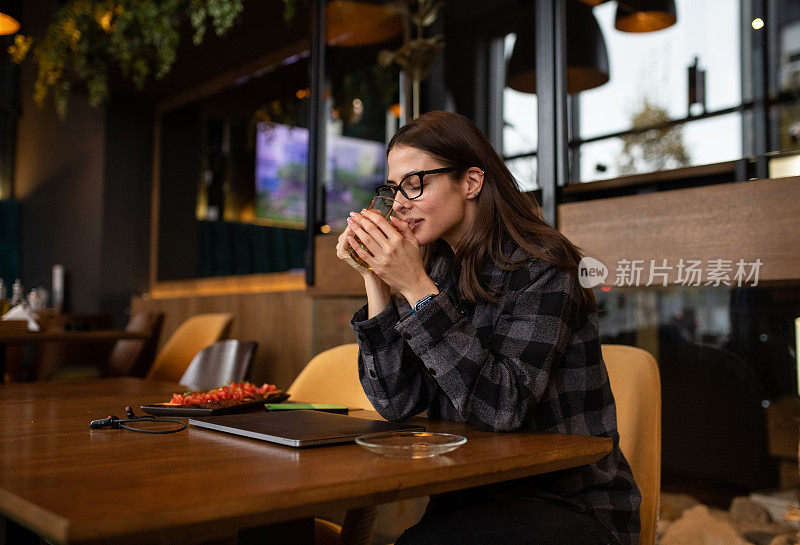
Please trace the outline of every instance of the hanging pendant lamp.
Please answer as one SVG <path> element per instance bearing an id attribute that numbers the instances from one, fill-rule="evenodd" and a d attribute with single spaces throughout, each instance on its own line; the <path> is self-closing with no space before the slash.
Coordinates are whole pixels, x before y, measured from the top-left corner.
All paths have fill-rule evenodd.
<path id="1" fill-rule="evenodd" d="M 610 77 L 609 63 L 605 42 L 600 28 L 589 7 L 576 0 L 568 0 L 566 17 L 567 27 L 567 92 L 573 94 L 600 86 L 608 82 Z M 535 37 L 531 27 L 517 33 L 517 39 L 507 67 L 506 85 L 519 92 L 536 93 L 535 70 Z"/>
<path id="2" fill-rule="evenodd" d="M 0 3 L 0 35 L 9 35 L 18 32 L 20 28 L 20 24 L 14 16 L 16 12 L 14 9 L 13 2 L 9 0 L 2 0 Z"/>
<path id="3" fill-rule="evenodd" d="M 615 28 L 621 31 L 635 33 L 640 33 L 658 31 L 673 25 L 678 20 L 674 0 L 618 0 L 615 21 Z"/>
<path id="4" fill-rule="evenodd" d="M 522 31 L 518 31 L 512 54 L 508 62 L 506 72 L 506 86 L 523 93 L 535 93 L 535 58 L 534 39 L 533 32 L 527 29 Z"/>
<path id="5" fill-rule="evenodd" d="M 403 28 L 403 23 L 400 14 L 394 9 L 382 2 L 374 0 L 330 0 L 326 11 L 327 41 L 328 45 L 340 47 L 355 47 L 382 43 L 400 35 Z"/>

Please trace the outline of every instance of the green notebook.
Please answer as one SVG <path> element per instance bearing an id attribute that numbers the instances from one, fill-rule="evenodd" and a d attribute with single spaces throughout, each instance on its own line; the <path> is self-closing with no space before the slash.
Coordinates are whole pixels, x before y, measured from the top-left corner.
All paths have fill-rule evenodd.
<path id="1" fill-rule="evenodd" d="M 335 413 L 347 414 L 348 410 L 348 407 L 340 404 L 327 404 L 313 403 L 309 404 L 301 403 L 267 403 L 264 408 L 268 411 L 304 410 L 314 410 Z"/>

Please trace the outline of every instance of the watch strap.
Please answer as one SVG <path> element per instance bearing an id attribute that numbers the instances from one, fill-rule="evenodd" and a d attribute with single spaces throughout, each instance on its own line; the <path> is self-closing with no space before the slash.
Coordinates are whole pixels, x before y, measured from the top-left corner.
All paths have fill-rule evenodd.
<path id="1" fill-rule="evenodd" d="M 429 294 L 424 297 L 416 302 L 413 306 L 412 310 L 412 314 L 420 310 L 438 294 Z"/>

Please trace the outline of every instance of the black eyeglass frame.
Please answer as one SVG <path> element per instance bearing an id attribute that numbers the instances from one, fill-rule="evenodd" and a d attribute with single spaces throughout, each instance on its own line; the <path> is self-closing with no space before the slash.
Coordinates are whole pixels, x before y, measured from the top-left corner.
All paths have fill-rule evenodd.
<path id="1" fill-rule="evenodd" d="M 447 172 L 457 171 L 458 167 L 443 167 L 436 169 L 419 171 L 410 173 L 403 177 L 397 185 L 383 184 L 375 188 L 376 195 L 392 198 L 395 198 L 398 191 L 402 193 L 404 197 L 409 200 L 413 200 L 422 196 L 424 188 L 424 176 L 428 174 L 435 174 Z M 404 181 L 414 176 L 418 176 L 420 181 L 420 191 L 418 195 L 411 197 L 401 188 Z M 385 188 L 392 191 L 391 197 L 387 195 L 381 195 L 380 191 Z"/>

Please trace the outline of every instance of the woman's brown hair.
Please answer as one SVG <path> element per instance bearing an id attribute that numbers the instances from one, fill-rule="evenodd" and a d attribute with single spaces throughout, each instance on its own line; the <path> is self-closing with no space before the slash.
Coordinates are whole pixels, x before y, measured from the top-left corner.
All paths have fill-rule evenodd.
<path id="1" fill-rule="evenodd" d="M 470 167 L 480 167 L 484 172 L 484 182 L 477 200 L 475 224 L 453 250 L 460 290 L 465 299 L 473 302 L 478 299 L 495 300 L 497 286 L 487 286 L 482 282 L 480 271 L 485 260 L 490 259 L 496 266 L 506 269 L 521 267 L 523 261 L 515 261 L 503 253 L 503 242 L 510 238 L 532 258 L 542 259 L 571 274 L 578 280 L 578 263 L 582 257 L 579 250 L 564 236 L 544 220 L 541 209 L 536 200 L 520 191 L 514 178 L 486 137 L 471 120 L 458 114 L 434 110 L 423 115 L 400 128 L 388 144 L 387 153 L 396 147 L 411 147 L 425 152 L 455 170 L 453 178 L 461 179 Z M 595 309 L 595 300 L 591 289 L 581 288 L 584 303 L 590 311 Z M 422 250 L 426 265 L 430 262 L 430 245 Z"/>

